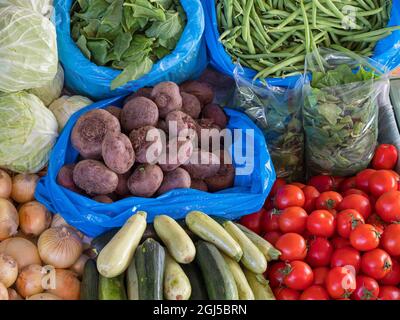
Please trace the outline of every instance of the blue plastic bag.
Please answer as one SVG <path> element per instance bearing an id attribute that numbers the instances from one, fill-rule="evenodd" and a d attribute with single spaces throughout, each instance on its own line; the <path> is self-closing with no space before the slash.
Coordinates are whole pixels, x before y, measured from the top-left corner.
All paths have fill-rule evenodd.
<path id="1" fill-rule="evenodd" d="M 79 153 L 72 146 L 70 140 L 71 131 L 77 120 L 81 115 L 93 109 L 104 108 L 110 105 L 122 106 L 124 97 L 119 97 L 96 103 L 81 110 L 74 114 L 68 122 L 51 153 L 47 175 L 40 180 L 36 189 L 35 196 L 37 200 L 45 205 L 51 212 L 60 213 L 67 222 L 89 236 L 96 236 L 112 228 L 121 226 L 135 211 L 142 210 L 148 212 L 148 221 L 152 222 L 156 215 L 166 214 L 176 219 L 184 218 L 189 211 L 198 210 L 214 215 L 232 219 L 261 210 L 275 180 L 275 172 L 263 134 L 251 120 L 243 113 L 230 109 L 225 109 L 230 119 L 228 129 L 245 129 L 254 130 L 254 169 L 250 175 L 236 175 L 234 187 L 215 193 L 208 193 L 191 189 L 179 189 L 173 190 L 156 198 L 141 198 L 135 197 L 127 198 L 111 204 L 103 204 L 59 186 L 56 181 L 58 172 L 64 164 L 75 163 Z M 242 150 L 246 150 L 246 137 L 242 136 L 242 144 L 235 142 L 233 147 L 240 146 Z M 236 169 L 243 167 L 247 163 L 239 164 L 233 156 L 233 162 Z"/>
<path id="2" fill-rule="evenodd" d="M 216 11 L 215 0 L 202 0 L 205 16 L 205 37 L 209 53 L 210 63 L 216 70 L 233 78 L 233 74 L 235 67 L 231 57 L 227 54 L 223 45 L 218 40 L 220 36 L 218 29 L 218 25 L 216 17 Z M 388 67 L 390 71 L 400 65 L 400 55 L 395 53 L 398 52 L 400 44 L 400 30 L 393 32 L 391 35 L 383 39 L 378 42 L 372 59 Z M 300 75 L 283 78 L 267 78 L 268 84 L 272 86 L 279 86 L 293 88 L 300 78 Z M 393 0 L 391 16 L 388 26 L 395 26 L 400 25 L 400 0 Z M 244 68 L 245 78 L 249 80 L 253 79 L 257 72 L 248 68 Z M 257 79 L 256 84 L 261 82 Z"/>
<path id="3" fill-rule="evenodd" d="M 90 61 L 84 56 L 71 37 L 70 26 L 70 10 L 74 0 L 54 0 L 55 12 L 55 16 L 59 57 L 65 72 L 65 83 L 68 88 L 76 93 L 89 97 L 95 100 L 99 100 L 117 96 L 125 95 L 142 87 L 151 86 L 164 81 L 171 81 L 180 83 L 190 78 L 195 78 L 199 76 L 205 68 L 207 64 L 207 58 L 205 42 L 203 38 L 204 26 L 204 15 L 202 6 L 199 0 L 180 0 L 187 16 L 187 24 L 175 49 L 172 53 L 155 63 L 151 71 L 139 79 L 128 83 L 112 92 L 110 88 L 112 80 L 116 78 L 122 71 L 102 66 L 98 66 L 94 63 Z"/>

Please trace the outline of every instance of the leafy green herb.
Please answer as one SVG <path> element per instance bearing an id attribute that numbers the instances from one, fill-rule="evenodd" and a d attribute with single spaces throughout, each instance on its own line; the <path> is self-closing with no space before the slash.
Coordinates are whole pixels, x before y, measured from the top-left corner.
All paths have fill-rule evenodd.
<path id="1" fill-rule="evenodd" d="M 342 176 L 352 175 L 368 166 L 376 146 L 378 121 L 375 82 L 377 75 L 372 71 L 367 70 L 361 66 L 355 74 L 349 65 L 341 65 L 336 68 L 325 73 L 319 72 L 314 72 L 312 82 L 307 90 L 303 112 L 304 129 L 306 134 L 306 150 L 307 164 L 311 174 L 330 174 Z"/>
<path id="2" fill-rule="evenodd" d="M 176 47 L 185 26 L 186 18 L 184 11 L 178 0 L 76 0 L 72 7 L 71 20 L 71 34 L 77 45 L 86 57 L 100 66 L 107 66 L 123 71 L 112 83 L 111 89 L 119 87 L 130 81 L 135 80 L 150 72 L 154 63 L 166 56 Z"/>

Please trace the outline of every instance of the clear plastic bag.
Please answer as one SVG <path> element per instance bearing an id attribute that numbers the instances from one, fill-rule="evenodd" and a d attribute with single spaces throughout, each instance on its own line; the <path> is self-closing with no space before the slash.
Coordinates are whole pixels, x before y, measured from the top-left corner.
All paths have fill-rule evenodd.
<path id="1" fill-rule="evenodd" d="M 373 61 L 356 56 L 352 53 L 340 52 L 329 49 L 322 48 L 306 57 L 306 72 L 312 72 L 312 81 L 305 80 L 304 91 L 303 122 L 306 138 L 306 162 L 309 175 L 322 174 L 328 174 L 342 176 L 352 175 L 367 167 L 373 156 L 378 137 L 378 104 L 377 99 L 380 85 L 388 82 L 384 68 Z"/>
<path id="2" fill-rule="evenodd" d="M 283 178 L 289 181 L 298 181 L 304 179 L 304 133 L 302 127 L 301 114 L 302 100 L 302 82 L 300 81 L 295 87 L 291 89 L 283 87 L 272 86 L 267 83 L 263 85 L 249 81 L 244 76 L 244 69 L 238 64 L 234 71 L 234 76 L 236 83 L 236 87 L 231 105 L 247 114 L 257 125 L 263 132 L 266 139 L 269 151 L 276 171 L 277 177 Z"/>

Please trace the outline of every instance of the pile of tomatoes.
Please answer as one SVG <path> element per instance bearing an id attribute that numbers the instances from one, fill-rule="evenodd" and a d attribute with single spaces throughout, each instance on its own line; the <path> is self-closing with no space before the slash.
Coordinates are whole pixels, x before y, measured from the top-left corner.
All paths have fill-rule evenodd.
<path id="1" fill-rule="evenodd" d="M 400 176 L 393 170 L 398 156 L 396 148 L 391 145 L 380 145 L 377 149 L 370 168 L 359 173 L 354 177 L 345 178 L 328 176 L 317 176 L 310 179 L 307 185 L 296 183 L 287 184 L 282 178 L 277 180 L 262 210 L 256 213 L 243 217 L 239 222 L 261 235 L 281 251 L 280 261 L 271 263 L 265 275 L 278 300 L 326 300 L 330 299 L 345 300 L 400 300 Z"/>

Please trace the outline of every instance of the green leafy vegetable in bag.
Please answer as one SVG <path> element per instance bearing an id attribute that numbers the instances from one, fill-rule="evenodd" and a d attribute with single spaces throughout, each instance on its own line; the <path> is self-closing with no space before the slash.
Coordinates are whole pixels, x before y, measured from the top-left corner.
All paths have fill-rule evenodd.
<path id="1" fill-rule="evenodd" d="M 153 64 L 167 55 L 176 47 L 185 26 L 186 16 L 178 0 L 95 0 L 91 1 L 85 0 L 78 0 L 74 3 L 71 18 L 71 34 L 77 45 L 85 56 L 97 65 L 111 67 L 122 71 L 118 77 L 112 82 L 111 89 L 119 87 L 130 81 L 138 79 L 149 72 L 152 68 Z"/>
<path id="2" fill-rule="evenodd" d="M 49 155 L 58 135 L 58 127 L 56 119 L 50 110 L 46 108 L 42 101 L 34 95 L 23 91 L 16 93 L 0 94 L 0 167 L 21 173 L 34 173 L 39 171 L 46 165 Z"/>

